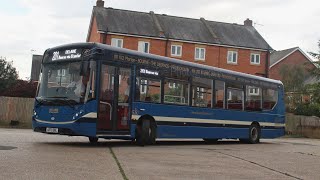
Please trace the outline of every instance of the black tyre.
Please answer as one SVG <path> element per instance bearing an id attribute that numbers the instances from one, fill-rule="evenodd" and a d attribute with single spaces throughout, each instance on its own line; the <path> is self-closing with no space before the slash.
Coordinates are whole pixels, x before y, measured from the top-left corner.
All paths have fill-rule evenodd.
<path id="1" fill-rule="evenodd" d="M 137 125 L 135 131 L 135 136 L 136 144 L 142 146 L 146 145 L 145 144 L 144 140 L 142 138 L 143 134 L 142 136 L 142 127 Z"/>
<path id="2" fill-rule="evenodd" d="M 156 142 L 156 127 L 154 122 L 148 119 L 144 119 L 146 120 L 142 120 L 142 123 L 140 127 L 138 126 L 137 125 L 136 132 L 136 140 L 137 144 L 144 146 L 146 144 L 150 145 L 151 144 L 155 144 Z"/>
<path id="3" fill-rule="evenodd" d="M 98 138 L 96 137 L 89 137 L 89 140 L 91 144 L 96 144 L 98 142 Z"/>
<path id="4" fill-rule="evenodd" d="M 149 124 L 148 128 L 147 126 L 145 130 L 146 132 L 146 143 L 150 145 L 156 144 L 156 126 L 154 122 L 155 121 L 149 121 L 148 125 Z"/>
<path id="5" fill-rule="evenodd" d="M 261 134 L 261 130 L 259 126 L 256 124 L 252 124 L 249 129 L 249 136 L 248 143 L 253 144 L 259 143 L 260 141 Z"/>
<path id="6" fill-rule="evenodd" d="M 217 143 L 218 139 L 214 139 L 204 138 L 202 139 L 207 143 L 214 144 L 212 143 Z"/>

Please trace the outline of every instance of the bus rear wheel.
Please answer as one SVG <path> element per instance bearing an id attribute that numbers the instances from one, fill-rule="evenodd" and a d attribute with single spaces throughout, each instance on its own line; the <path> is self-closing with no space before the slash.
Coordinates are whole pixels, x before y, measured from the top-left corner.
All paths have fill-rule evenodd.
<path id="1" fill-rule="evenodd" d="M 98 142 L 98 138 L 96 137 L 89 137 L 89 140 L 91 144 L 96 144 Z"/>
<path id="2" fill-rule="evenodd" d="M 250 128 L 249 129 L 249 138 L 247 139 L 240 139 L 239 138 L 240 142 L 250 143 L 251 144 L 255 144 L 260 142 L 261 132 L 261 130 L 258 124 L 251 124 Z"/>

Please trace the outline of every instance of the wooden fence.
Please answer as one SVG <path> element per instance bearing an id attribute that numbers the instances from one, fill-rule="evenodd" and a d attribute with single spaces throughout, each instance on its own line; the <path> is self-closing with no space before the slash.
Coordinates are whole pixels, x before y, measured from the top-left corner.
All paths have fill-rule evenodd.
<path id="1" fill-rule="evenodd" d="M 17 121 L 20 123 L 28 124 L 31 125 L 32 116 L 33 114 L 34 98 L 30 98 L 10 97 L 4 97 L 0 96 L 0 123 L 3 124 L 10 124 L 12 120 L 13 121 Z"/>

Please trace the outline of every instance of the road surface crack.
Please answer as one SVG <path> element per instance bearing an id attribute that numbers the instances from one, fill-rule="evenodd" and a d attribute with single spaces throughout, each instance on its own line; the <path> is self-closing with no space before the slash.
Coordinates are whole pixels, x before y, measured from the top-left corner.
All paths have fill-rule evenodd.
<path id="1" fill-rule="evenodd" d="M 315 157 L 319 157 L 319 155 L 314 154 L 310 153 L 296 152 L 296 153 L 304 155 L 314 156 Z"/>
<path id="2" fill-rule="evenodd" d="M 119 161 L 112 148 L 110 146 L 109 148 L 110 152 L 112 155 L 112 156 L 116 162 L 117 165 L 122 176 L 124 180 L 128 180 L 128 179 Z"/>
<path id="3" fill-rule="evenodd" d="M 214 151 L 221 154 L 222 154 L 226 156 L 232 157 L 246 162 L 250 163 L 263 168 L 276 172 L 284 175 L 295 179 L 302 180 L 302 178 L 297 177 L 285 172 L 284 172 L 271 168 L 257 163 L 246 159 L 243 159 L 243 158 L 232 155 L 225 153 L 217 151 Z"/>

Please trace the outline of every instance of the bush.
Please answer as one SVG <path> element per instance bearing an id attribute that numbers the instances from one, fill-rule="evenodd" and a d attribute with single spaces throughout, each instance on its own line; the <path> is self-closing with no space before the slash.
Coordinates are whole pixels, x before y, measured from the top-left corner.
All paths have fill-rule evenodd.
<path id="1" fill-rule="evenodd" d="M 298 105 L 294 112 L 294 114 L 299 115 L 312 116 L 316 116 L 320 117 L 320 104 L 316 103 L 311 103 L 309 104 L 302 104 Z"/>
<path id="2" fill-rule="evenodd" d="M 3 91 L 0 92 L 0 96 L 16 97 L 20 97 L 33 98 L 35 97 L 37 88 L 37 82 L 30 82 L 22 80 L 18 80 L 8 88 Z"/>

